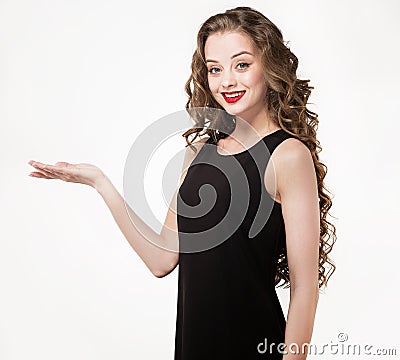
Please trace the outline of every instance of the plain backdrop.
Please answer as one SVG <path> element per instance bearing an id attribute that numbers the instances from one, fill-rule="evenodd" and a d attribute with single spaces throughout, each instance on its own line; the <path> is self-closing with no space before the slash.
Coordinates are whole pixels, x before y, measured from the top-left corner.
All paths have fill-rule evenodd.
<path id="1" fill-rule="evenodd" d="M 0 167 L 0 360 L 81 360 L 173 359 L 178 269 L 162 280 L 154 277 L 123 236 L 99 194 L 89 186 L 28 177 L 32 167 L 26 163 L 31 159 L 47 163 L 60 161 L 92 163 L 102 168 L 122 194 L 125 160 L 133 142 L 147 126 L 163 116 L 183 109 L 186 102 L 184 84 L 190 74 L 190 63 L 199 26 L 211 15 L 239 5 L 250 6 L 262 12 L 278 26 L 299 60 L 298 76 L 314 86 L 309 107 L 319 114 L 318 138 L 323 148 L 319 158 L 328 166 L 326 185 L 333 195 L 332 220 L 337 227 L 338 240 L 331 255 L 338 268 L 320 296 L 312 340 L 314 344 L 338 343 L 338 333 L 348 334 L 347 343 L 371 344 L 376 348 L 397 348 L 398 355 L 399 249 L 398 221 L 399 217 L 398 102 L 399 15 L 400 3 L 394 0 L 372 1 L 197 1 L 146 2 L 89 0 L 0 0 Z M 166 214 L 167 205 L 161 195 L 151 204 L 161 222 Z M 283 308 L 287 314 L 289 290 L 277 289 Z M 324 354 L 312 359 L 348 359 L 346 355 Z M 149 176 L 151 188 L 161 194 L 159 178 Z M 179 135 L 176 142 L 183 149 L 185 139 Z"/>

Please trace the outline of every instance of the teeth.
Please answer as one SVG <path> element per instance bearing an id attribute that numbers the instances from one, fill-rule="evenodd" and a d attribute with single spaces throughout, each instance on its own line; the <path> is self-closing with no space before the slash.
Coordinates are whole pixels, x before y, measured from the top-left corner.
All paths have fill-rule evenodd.
<path id="1" fill-rule="evenodd" d="M 239 92 L 231 94 L 224 94 L 225 96 L 229 98 L 233 98 L 239 96 L 244 93 L 244 91 L 240 91 L 242 92 Z"/>

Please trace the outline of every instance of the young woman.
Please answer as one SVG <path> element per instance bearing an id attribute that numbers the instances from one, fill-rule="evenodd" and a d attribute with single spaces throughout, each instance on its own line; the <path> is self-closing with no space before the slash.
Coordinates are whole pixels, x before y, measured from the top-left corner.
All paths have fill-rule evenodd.
<path id="1" fill-rule="evenodd" d="M 308 86 L 309 80 L 299 80 L 296 75 L 298 60 L 285 44 L 280 30 L 261 13 L 248 7 L 238 7 L 211 17 L 202 24 L 197 37 L 197 47 L 192 60 L 192 73 L 185 86 L 189 99 L 186 105 L 188 111 L 198 108 L 205 111 L 195 113 L 196 125 L 184 133 L 188 146 L 179 186 L 167 214 L 161 234 L 156 234 L 129 208 L 106 175 L 96 166 L 88 164 L 72 164 L 61 162 L 51 165 L 33 161 L 28 162 L 38 171 L 30 173 L 34 177 L 86 184 L 96 189 L 104 199 L 119 227 L 133 248 L 156 277 L 165 277 L 179 264 L 179 276 L 175 347 L 175 360 L 218 359 L 305 359 L 311 337 L 320 288 L 326 285 L 336 266 L 328 257 L 336 238 L 336 228 L 326 219 L 332 204 L 323 182 L 327 167 L 319 161 L 318 154 L 321 150 L 316 134 L 318 123 L 317 115 L 306 107 L 312 87 Z M 276 286 L 290 287 L 290 303 L 286 321 L 275 290 Z M 210 198 L 214 202 L 207 213 L 200 209 Z M 215 192 L 207 192 L 204 185 L 211 185 Z M 146 231 L 139 231 L 132 224 L 132 220 Z"/>

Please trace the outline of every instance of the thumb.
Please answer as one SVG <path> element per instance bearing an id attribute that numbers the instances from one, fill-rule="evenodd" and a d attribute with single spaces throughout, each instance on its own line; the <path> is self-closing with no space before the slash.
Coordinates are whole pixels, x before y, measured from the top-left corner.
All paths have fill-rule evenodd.
<path id="1" fill-rule="evenodd" d="M 58 162 L 54 165 L 65 166 L 66 168 L 69 164 L 66 162 Z"/>

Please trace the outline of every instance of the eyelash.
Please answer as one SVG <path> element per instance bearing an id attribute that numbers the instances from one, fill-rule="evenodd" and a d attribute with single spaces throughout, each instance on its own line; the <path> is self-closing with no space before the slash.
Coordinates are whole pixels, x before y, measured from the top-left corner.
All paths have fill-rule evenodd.
<path id="1" fill-rule="evenodd" d="M 245 65 L 247 66 L 243 69 L 240 70 L 244 70 L 244 69 L 249 67 L 250 65 L 249 63 L 241 62 L 242 63 L 238 63 L 238 65 Z M 210 68 L 208 72 L 211 74 L 216 74 L 211 71 L 214 69 L 219 69 L 215 67 L 211 67 L 213 68 Z"/>

